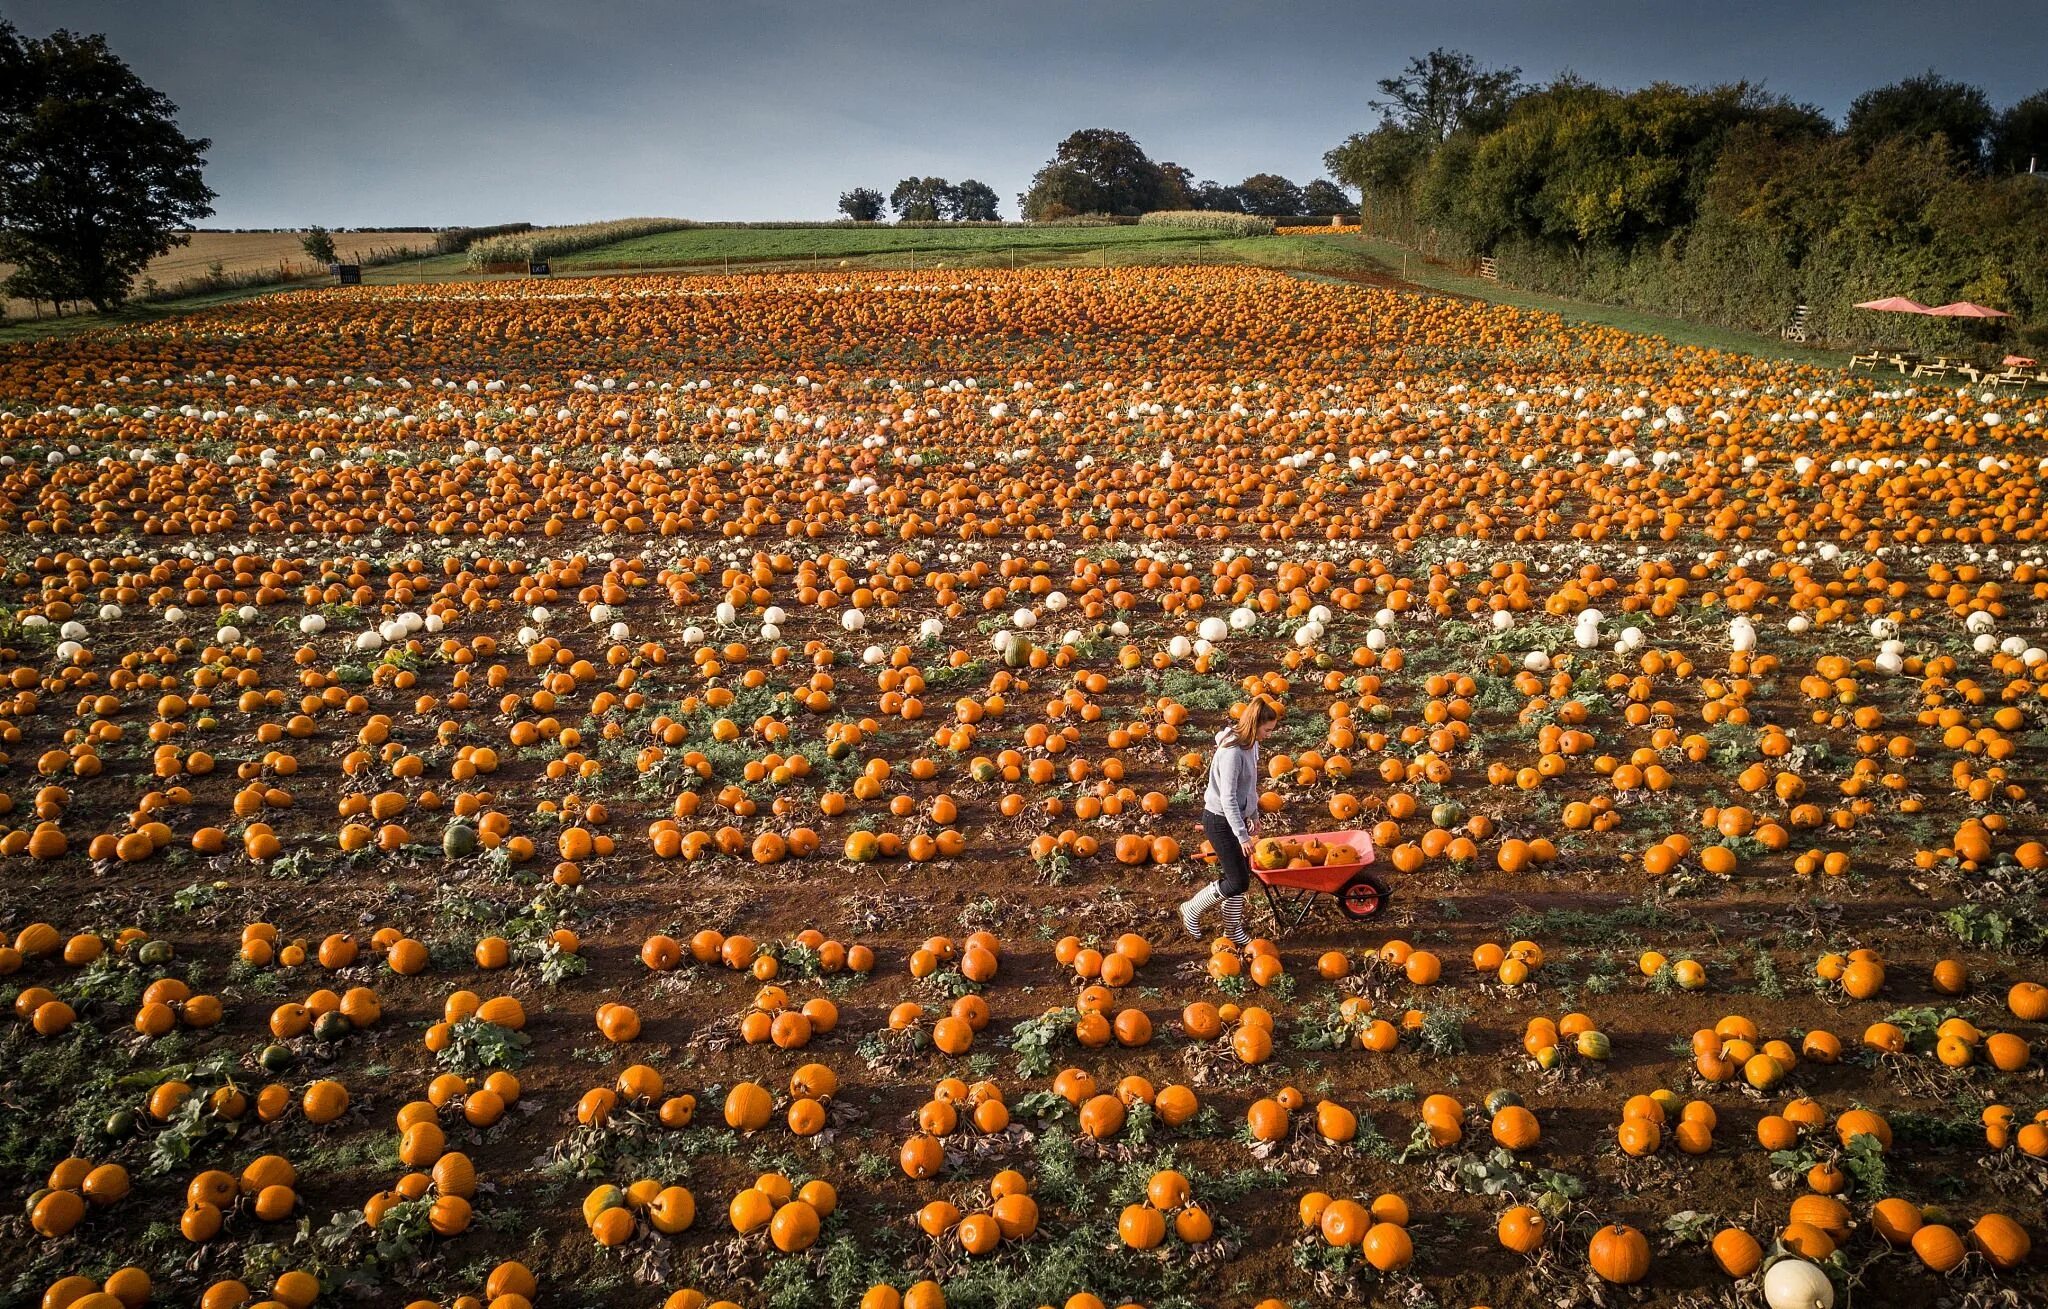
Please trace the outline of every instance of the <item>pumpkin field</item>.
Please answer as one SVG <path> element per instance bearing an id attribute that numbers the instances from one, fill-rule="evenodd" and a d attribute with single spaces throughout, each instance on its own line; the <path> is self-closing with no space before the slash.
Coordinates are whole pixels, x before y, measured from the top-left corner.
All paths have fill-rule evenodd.
<path id="1" fill-rule="evenodd" d="M 1314 1306 L 2020 1306 L 2048 1302 L 2036 1238 L 2048 1189 L 2048 823 L 2048 401 L 1696 349 L 1491 303 L 1231 266 L 502 280 L 294 291 L 0 350 L 0 1155 L 0 1306 L 768 1309 L 1310 1309 Z M 1212 876 L 1199 827 L 1212 737 L 1255 694 L 1284 709 L 1264 752 L 1256 864 L 1282 881 L 1335 856 L 1304 833 L 1367 832 L 1389 900 L 1359 921 L 1324 899 L 1293 927 L 1252 887 L 1252 948 L 1188 938 L 1174 907 Z"/>

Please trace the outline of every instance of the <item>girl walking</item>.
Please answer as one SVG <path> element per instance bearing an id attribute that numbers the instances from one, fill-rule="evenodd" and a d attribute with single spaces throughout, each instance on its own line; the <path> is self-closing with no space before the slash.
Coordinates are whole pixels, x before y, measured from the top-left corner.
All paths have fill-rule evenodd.
<path id="1" fill-rule="evenodd" d="M 1257 801 L 1260 743 L 1271 733 L 1281 714 L 1277 704 L 1260 695 L 1245 706 L 1235 721 L 1217 733 L 1204 799 L 1203 831 L 1216 853 L 1220 876 L 1180 905 L 1181 920 L 1190 937 L 1202 938 L 1201 918 L 1220 902 L 1224 934 L 1240 950 L 1251 941 L 1244 925 L 1244 900 L 1251 876 L 1249 858 L 1259 827 Z"/>

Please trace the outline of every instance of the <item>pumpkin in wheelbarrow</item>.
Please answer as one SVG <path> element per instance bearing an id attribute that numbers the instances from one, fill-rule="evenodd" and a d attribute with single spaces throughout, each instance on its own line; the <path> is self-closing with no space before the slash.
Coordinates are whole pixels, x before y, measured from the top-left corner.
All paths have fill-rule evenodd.
<path id="1" fill-rule="evenodd" d="M 1270 871 L 1284 867 L 1287 862 L 1287 856 L 1280 842 L 1272 838 L 1261 838 L 1255 843 L 1253 853 L 1253 863 L 1257 868 Z"/>

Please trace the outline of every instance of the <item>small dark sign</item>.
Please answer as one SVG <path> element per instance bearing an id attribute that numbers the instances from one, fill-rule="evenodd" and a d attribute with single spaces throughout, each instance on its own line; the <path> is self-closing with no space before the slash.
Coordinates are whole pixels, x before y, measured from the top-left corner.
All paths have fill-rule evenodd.
<path id="1" fill-rule="evenodd" d="M 534 261 L 529 263 L 529 272 L 531 276 L 549 276 L 551 272 L 549 263 L 545 261 Z"/>
<path id="2" fill-rule="evenodd" d="M 332 267 L 340 285 L 361 285 L 361 266 L 356 264 L 336 264 Z"/>

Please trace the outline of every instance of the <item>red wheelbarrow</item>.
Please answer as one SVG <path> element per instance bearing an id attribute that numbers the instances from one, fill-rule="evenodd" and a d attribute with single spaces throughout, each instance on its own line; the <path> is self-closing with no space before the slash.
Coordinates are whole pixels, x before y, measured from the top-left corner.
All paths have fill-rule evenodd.
<path id="1" fill-rule="evenodd" d="M 1261 888 L 1279 936 L 1299 928 L 1325 895 L 1334 898 L 1338 910 L 1350 921 L 1365 921 L 1382 914 L 1392 895 L 1386 881 L 1368 869 L 1377 856 L 1369 834 L 1363 830 L 1295 834 L 1279 840 L 1298 843 L 1318 842 L 1325 846 L 1346 848 L 1350 857 L 1318 866 L 1261 868 L 1252 860 L 1252 872 Z"/>

